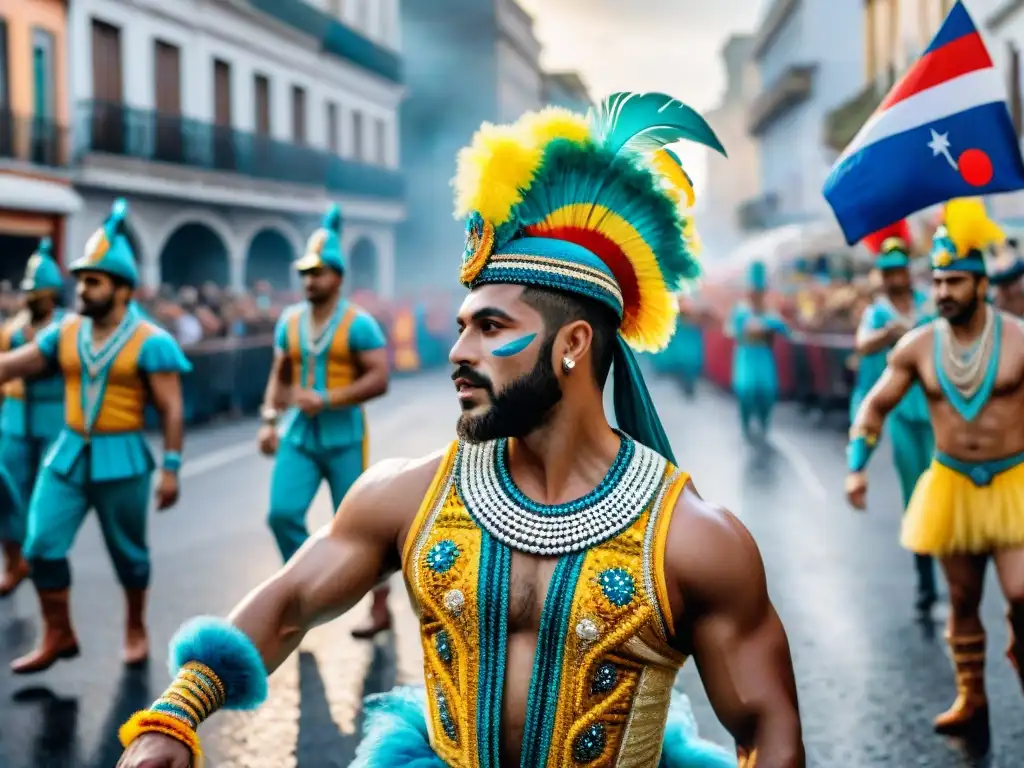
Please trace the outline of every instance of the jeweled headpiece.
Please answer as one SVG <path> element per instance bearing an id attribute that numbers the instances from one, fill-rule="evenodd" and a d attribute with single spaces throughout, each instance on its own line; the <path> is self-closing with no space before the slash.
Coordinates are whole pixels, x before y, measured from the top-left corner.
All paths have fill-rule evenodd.
<path id="1" fill-rule="evenodd" d="M 868 249 L 875 257 L 875 267 L 882 271 L 910 267 L 911 235 L 909 223 L 903 219 L 865 237 L 863 242 Z"/>
<path id="2" fill-rule="evenodd" d="M 932 269 L 938 271 L 961 271 L 986 276 L 986 269 L 984 252 L 990 245 L 1002 243 L 1005 239 L 1004 233 L 988 216 L 983 202 L 977 198 L 959 198 L 946 203 L 944 211 L 944 222 L 937 229 L 934 235 L 931 256 Z"/>

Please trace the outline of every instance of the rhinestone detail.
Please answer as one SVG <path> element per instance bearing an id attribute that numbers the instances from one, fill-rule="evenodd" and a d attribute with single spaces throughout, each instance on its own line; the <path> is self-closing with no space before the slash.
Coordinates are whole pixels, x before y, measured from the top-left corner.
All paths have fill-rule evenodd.
<path id="1" fill-rule="evenodd" d="M 599 638 L 600 634 L 599 628 L 595 622 L 589 618 L 583 618 L 577 624 L 575 630 L 578 638 L 585 643 L 593 643 Z"/>
<path id="2" fill-rule="evenodd" d="M 452 651 L 449 636 L 447 630 L 440 630 L 435 636 L 435 648 L 439 658 L 446 664 L 452 663 Z"/>
<path id="3" fill-rule="evenodd" d="M 607 662 L 602 662 L 596 670 L 591 686 L 591 693 L 596 695 L 606 693 L 610 691 L 615 687 L 617 680 L 617 669 L 614 664 Z"/>
<path id="4" fill-rule="evenodd" d="M 462 591 L 457 589 L 448 591 L 443 598 L 444 607 L 453 615 L 458 617 L 461 613 L 465 605 L 465 597 Z"/>
<path id="5" fill-rule="evenodd" d="M 605 728 L 601 723 L 593 723 L 582 732 L 575 740 L 573 746 L 573 758 L 577 763 L 584 764 L 594 761 L 604 753 L 607 740 Z"/>
<path id="6" fill-rule="evenodd" d="M 446 696 L 440 685 L 435 685 L 435 694 L 438 710 L 438 715 L 443 729 L 448 739 L 454 742 L 457 741 L 457 731 L 455 722 L 451 715 Z"/>
<path id="7" fill-rule="evenodd" d="M 452 540 L 446 539 L 435 543 L 428 552 L 426 558 L 427 567 L 436 573 L 443 574 L 450 570 L 453 566 L 461 553 L 459 547 Z"/>
<path id="8" fill-rule="evenodd" d="M 498 441 L 477 444 L 461 443 L 457 463 L 457 479 L 459 494 L 475 521 L 492 536 L 514 550 L 541 556 L 554 556 L 578 552 L 592 547 L 618 534 L 636 520 L 654 499 L 663 481 L 667 465 L 666 459 L 643 445 L 635 443 L 631 458 L 622 472 L 620 481 L 604 495 L 585 506 L 559 515 L 546 514 L 528 509 L 514 499 L 502 484 L 498 462 Z"/>
<path id="9" fill-rule="evenodd" d="M 627 606 L 633 599 L 635 592 L 635 582 L 629 571 L 623 568 L 611 568 L 600 573 L 597 580 L 606 599 L 618 608 Z"/>

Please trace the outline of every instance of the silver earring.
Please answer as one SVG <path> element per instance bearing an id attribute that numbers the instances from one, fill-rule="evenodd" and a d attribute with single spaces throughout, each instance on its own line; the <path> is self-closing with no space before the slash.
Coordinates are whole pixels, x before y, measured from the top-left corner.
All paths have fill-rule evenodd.
<path id="1" fill-rule="evenodd" d="M 572 371 L 575 366 L 575 360 L 567 356 L 564 356 L 562 362 L 562 366 L 564 373 L 568 374 Z"/>

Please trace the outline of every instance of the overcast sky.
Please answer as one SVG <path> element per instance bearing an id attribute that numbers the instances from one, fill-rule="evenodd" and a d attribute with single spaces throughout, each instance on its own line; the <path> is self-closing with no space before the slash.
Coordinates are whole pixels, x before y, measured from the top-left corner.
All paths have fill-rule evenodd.
<path id="1" fill-rule="evenodd" d="M 724 86 L 724 74 L 719 52 L 726 38 L 735 32 L 750 32 L 757 26 L 765 0 L 607 0 L 517 0 L 535 18 L 535 31 L 544 47 L 543 64 L 547 70 L 579 70 L 596 100 L 619 90 L 666 92 L 703 111 L 715 105 Z M 704 176 L 703 153 L 680 147 L 684 162 L 699 191 Z"/>

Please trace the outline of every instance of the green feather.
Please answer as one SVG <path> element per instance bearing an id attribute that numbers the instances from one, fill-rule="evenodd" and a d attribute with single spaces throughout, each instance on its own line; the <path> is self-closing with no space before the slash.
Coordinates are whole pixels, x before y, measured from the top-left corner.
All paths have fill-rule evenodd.
<path id="1" fill-rule="evenodd" d="M 597 143 L 616 154 L 625 150 L 641 154 L 655 151 L 678 141 L 685 140 L 696 142 L 727 156 L 724 148 L 711 127 L 697 111 L 668 95 L 657 93 L 642 94 L 623 92 L 611 95 L 600 104 L 593 116 L 592 131 Z"/>

